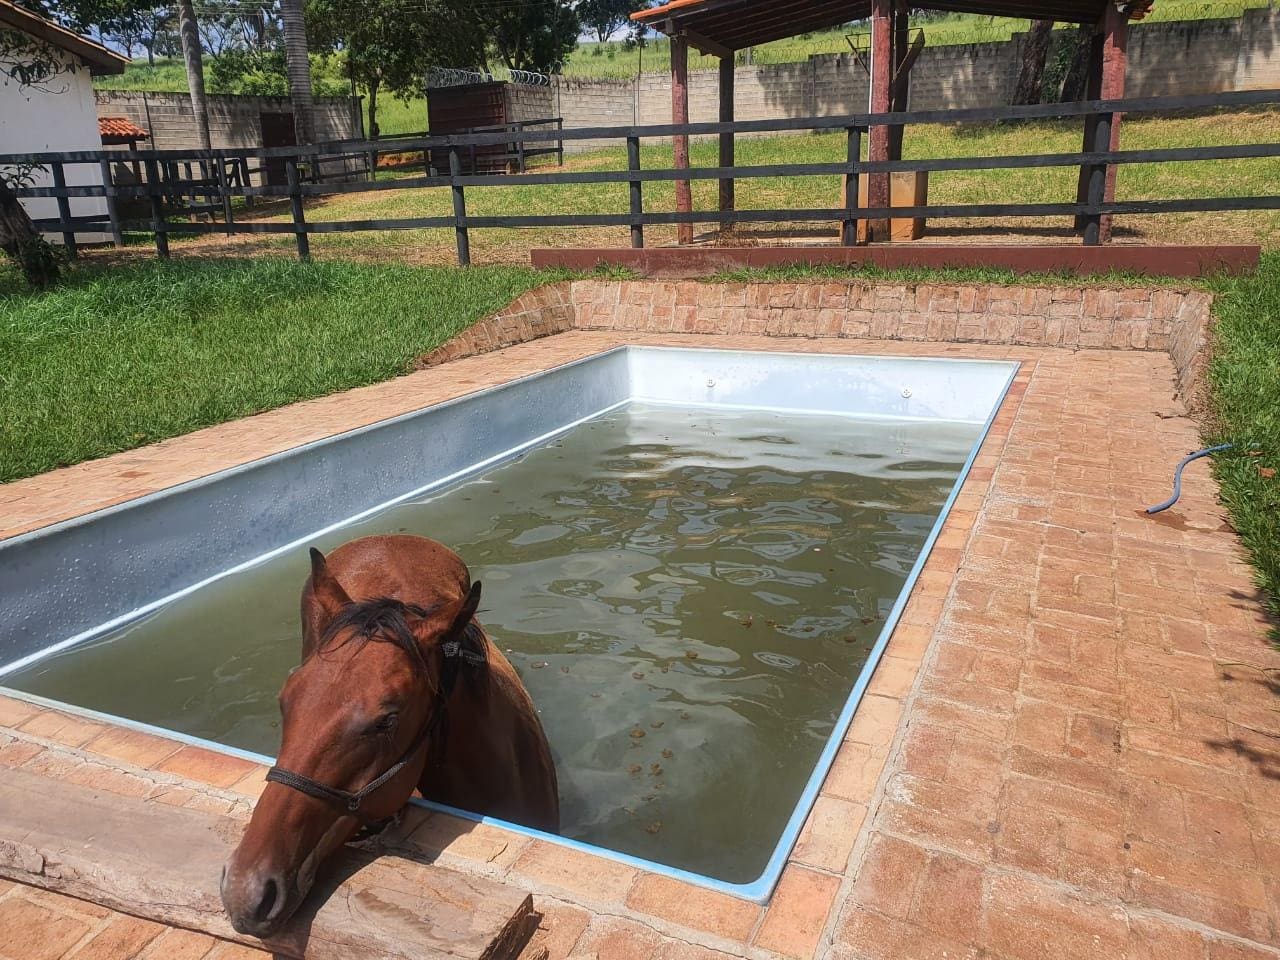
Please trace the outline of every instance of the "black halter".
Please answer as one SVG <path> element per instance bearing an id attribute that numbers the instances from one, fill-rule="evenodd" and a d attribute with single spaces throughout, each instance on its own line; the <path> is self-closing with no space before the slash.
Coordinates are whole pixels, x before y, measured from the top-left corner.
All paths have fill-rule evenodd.
<path id="1" fill-rule="evenodd" d="M 354 792 L 328 786 L 304 775 L 293 772 L 276 765 L 267 772 L 266 779 L 325 802 L 345 815 L 359 819 L 363 826 L 354 839 L 359 840 L 376 835 L 398 820 L 399 812 L 388 817 L 375 820 L 364 814 L 361 809 L 365 800 L 399 774 L 413 759 L 444 721 L 447 704 L 455 686 L 462 665 L 483 666 L 488 662 L 482 650 L 468 648 L 464 643 L 474 645 L 481 629 L 472 621 L 463 631 L 459 640 L 452 640 L 441 644 L 444 665 L 442 669 L 438 699 L 425 724 L 398 761 L 363 787 Z"/>

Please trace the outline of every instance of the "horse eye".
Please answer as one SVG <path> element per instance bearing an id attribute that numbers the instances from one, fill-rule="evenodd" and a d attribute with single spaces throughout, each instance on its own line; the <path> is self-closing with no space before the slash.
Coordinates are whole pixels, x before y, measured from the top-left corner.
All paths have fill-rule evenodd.
<path id="1" fill-rule="evenodd" d="M 393 712 L 387 714 L 380 718 L 375 724 L 375 730 L 380 733 L 384 733 L 389 732 L 395 729 L 398 723 L 399 717 L 397 713 Z"/>

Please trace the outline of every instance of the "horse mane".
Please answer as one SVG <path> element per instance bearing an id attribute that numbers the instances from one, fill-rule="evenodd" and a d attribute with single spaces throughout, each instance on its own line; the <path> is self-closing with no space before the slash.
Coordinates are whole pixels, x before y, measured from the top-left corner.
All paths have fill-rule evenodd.
<path id="1" fill-rule="evenodd" d="M 351 603 L 345 606 L 324 630 L 317 649 L 320 653 L 328 649 L 337 650 L 348 643 L 389 642 L 404 651 L 415 665 L 425 670 L 427 665 L 421 649 L 409 625 L 409 617 L 423 618 L 434 612 L 439 605 L 424 607 L 384 596 Z M 483 647 L 479 638 L 483 636 L 482 629 L 472 620 L 457 638 L 482 653 Z M 347 629 L 352 634 L 336 645 L 332 642 Z"/>
<path id="2" fill-rule="evenodd" d="M 347 604 L 324 630 L 318 650 L 338 649 L 353 641 L 363 644 L 372 641 L 391 643 L 405 652 L 416 665 L 425 668 L 425 659 L 409 625 L 409 616 L 420 618 L 429 615 L 433 609 L 405 603 L 394 598 L 384 596 Z M 332 645 L 334 640 L 347 629 L 352 634 L 340 643 Z"/>

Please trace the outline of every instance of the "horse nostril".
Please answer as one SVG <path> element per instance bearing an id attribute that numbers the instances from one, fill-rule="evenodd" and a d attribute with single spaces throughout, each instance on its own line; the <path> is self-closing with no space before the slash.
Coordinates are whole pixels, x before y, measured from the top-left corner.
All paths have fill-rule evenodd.
<path id="1" fill-rule="evenodd" d="M 264 884 L 262 897 L 253 917 L 257 923 L 265 923 L 271 919 L 276 911 L 277 904 L 279 897 L 279 886 L 275 878 L 268 878 Z"/>

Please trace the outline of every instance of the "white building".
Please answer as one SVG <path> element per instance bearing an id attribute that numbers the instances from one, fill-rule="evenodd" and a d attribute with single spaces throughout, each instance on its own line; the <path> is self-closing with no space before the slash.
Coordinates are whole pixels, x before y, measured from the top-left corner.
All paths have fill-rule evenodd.
<path id="1" fill-rule="evenodd" d="M 123 72 L 129 59 L 6 0 L 0 0 L 0 32 L 25 35 L 57 52 L 71 69 L 44 83 L 27 86 L 0 70 L 0 154 L 102 149 L 91 75 Z M 92 164 L 76 164 L 65 167 L 67 185 L 101 184 L 100 169 Z M 21 200 L 32 219 L 57 218 L 57 200 L 50 198 L 33 198 Z M 71 198 L 70 207 L 73 217 L 107 213 L 105 198 Z M 34 173 L 34 185 L 44 186 L 53 184 L 48 170 Z M 82 240 L 105 239 L 105 235 L 81 235 Z"/>

